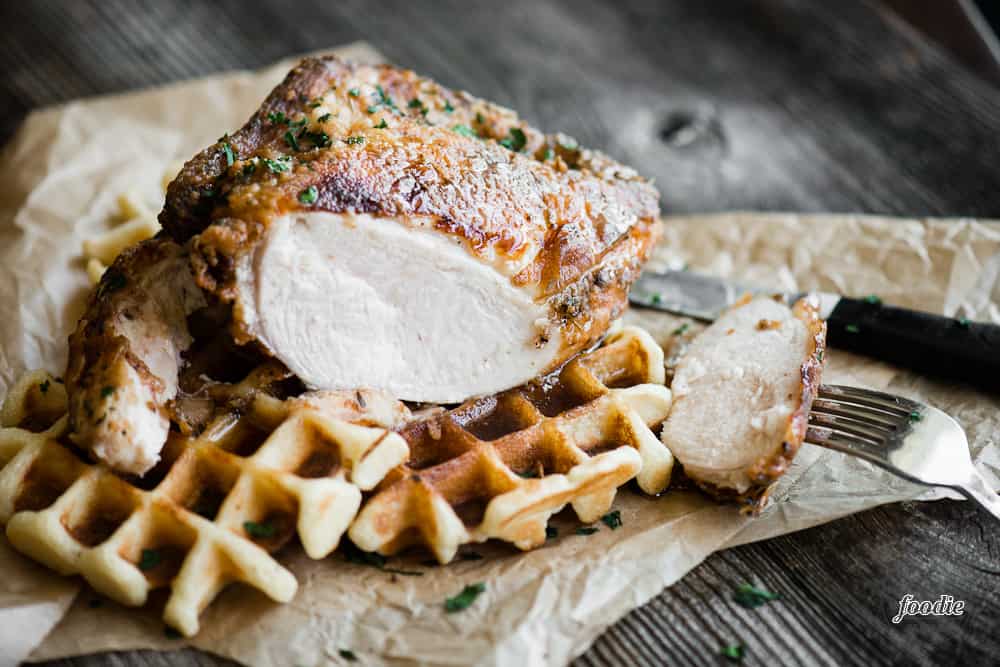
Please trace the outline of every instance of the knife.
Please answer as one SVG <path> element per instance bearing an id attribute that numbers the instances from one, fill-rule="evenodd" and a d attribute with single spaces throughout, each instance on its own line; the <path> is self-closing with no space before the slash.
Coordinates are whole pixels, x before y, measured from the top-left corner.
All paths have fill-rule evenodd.
<path id="1" fill-rule="evenodd" d="M 952 318 L 883 304 L 878 297 L 851 298 L 828 293 L 811 293 L 817 300 L 820 314 L 828 325 L 827 341 L 830 346 L 861 354 L 929 375 L 963 381 L 990 391 L 1000 390 L 1000 326 L 961 318 Z M 665 311 L 708 322 L 713 320 L 743 295 L 780 295 L 792 303 L 808 293 L 781 293 L 689 271 L 644 272 L 633 287 L 629 298 L 632 305 Z"/>

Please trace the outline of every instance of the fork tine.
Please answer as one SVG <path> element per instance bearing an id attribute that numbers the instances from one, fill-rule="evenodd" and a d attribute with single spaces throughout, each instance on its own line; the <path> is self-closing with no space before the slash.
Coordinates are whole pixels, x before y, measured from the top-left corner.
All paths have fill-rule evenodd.
<path id="1" fill-rule="evenodd" d="M 884 448 L 879 445 L 853 435 L 849 435 L 821 426 L 809 426 L 806 431 L 805 442 L 846 453 L 856 455 L 866 459 L 879 461 L 883 460 Z"/>
<path id="2" fill-rule="evenodd" d="M 811 409 L 813 413 L 827 414 L 836 416 L 840 416 L 868 423 L 873 428 L 878 427 L 889 431 L 894 430 L 899 423 L 903 421 L 904 413 L 895 414 L 868 407 L 826 399 L 815 399 Z"/>
<path id="3" fill-rule="evenodd" d="M 875 445 L 884 443 L 891 430 L 882 430 L 872 426 L 869 422 L 860 421 L 841 416 L 817 413 L 813 412 L 809 416 L 809 425 L 823 427 L 868 440 Z"/>
<path id="4" fill-rule="evenodd" d="M 897 412 L 908 413 L 920 407 L 920 404 L 905 398 L 862 388 L 839 385 L 821 385 L 818 394 L 820 398 L 848 401 L 890 412 Z"/>

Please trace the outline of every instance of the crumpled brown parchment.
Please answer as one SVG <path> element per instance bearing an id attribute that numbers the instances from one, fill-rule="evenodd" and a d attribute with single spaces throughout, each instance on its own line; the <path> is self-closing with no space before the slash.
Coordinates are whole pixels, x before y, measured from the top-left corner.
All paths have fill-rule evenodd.
<path id="1" fill-rule="evenodd" d="M 865 463 L 806 445 L 759 518 L 750 520 L 693 492 L 672 492 L 654 500 L 623 488 L 616 501 L 624 525 L 588 536 L 575 535 L 572 517 L 556 517 L 560 535 L 535 552 L 522 554 L 505 545 L 486 544 L 474 549 L 485 558 L 430 568 L 415 555 L 392 563 L 423 576 L 395 575 L 334 557 L 312 562 L 294 545 L 278 556 L 301 582 L 298 595 L 289 605 L 276 605 L 254 590 L 232 586 L 203 614 L 201 634 L 189 641 L 166 638 L 157 604 L 137 612 L 98 598 L 76 579 L 60 577 L 18 555 L 0 536 L 0 665 L 108 650 L 193 646 L 260 667 L 344 662 L 341 650 L 350 650 L 367 664 L 561 664 L 582 653 L 606 627 L 680 578 L 716 550 L 797 530 L 888 502 L 944 495 L 899 480 Z M 42 367 L 60 374 L 65 362 L 65 339 L 80 312 L 88 286 L 80 251 L 81 241 L 104 230 L 118 194 L 136 186 L 154 202 L 163 168 L 175 158 L 185 158 L 241 124 L 292 64 L 288 60 L 260 72 L 228 74 L 136 93 L 78 101 L 32 114 L 3 154 L 7 184 L 0 194 L 0 362 L 0 394 L 24 369 Z M 965 220 L 901 220 L 856 216 L 737 213 L 667 219 L 667 235 L 652 265 L 687 266 L 777 289 L 818 289 L 854 294 L 877 293 L 888 302 L 1000 323 L 1000 223 Z M 1000 414 L 997 398 L 914 376 L 870 360 L 831 350 L 825 380 L 886 389 L 929 402 L 950 412 L 966 427 L 975 460 L 994 486 L 1000 485 Z M 665 341 L 679 320 L 657 313 L 632 311 L 626 317 Z M 464 613 L 445 614 L 442 600 L 481 580 L 487 591 Z M 371 62 L 381 58 L 364 44 L 336 49 L 344 56 Z"/>

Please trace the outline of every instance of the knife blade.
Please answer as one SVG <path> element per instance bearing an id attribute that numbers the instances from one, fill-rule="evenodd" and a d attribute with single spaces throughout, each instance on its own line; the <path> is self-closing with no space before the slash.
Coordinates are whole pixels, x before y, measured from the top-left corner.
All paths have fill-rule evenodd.
<path id="1" fill-rule="evenodd" d="M 828 293 L 810 293 L 817 303 L 820 316 L 827 321 L 827 345 L 878 359 L 928 375 L 959 380 L 990 391 L 1000 390 L 1000 326 L 984 322 L 974 322 L 966 318 L 954 318 L 887 305 L 875 296 L 854 298 Z M 644 272 L 633 286 L 629 299 L 634 306 L 661 310 L 707 322 L 712 321 L 745 294 L 785 297 L 790 305 L 807 293 L 784 293 L 688 271 L 671 270 L 662 272 Z"/>

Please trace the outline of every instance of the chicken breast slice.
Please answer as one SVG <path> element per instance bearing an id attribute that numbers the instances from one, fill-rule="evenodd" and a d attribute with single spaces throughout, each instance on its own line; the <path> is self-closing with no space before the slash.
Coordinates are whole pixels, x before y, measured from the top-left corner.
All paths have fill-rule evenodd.
<path id="1" fill-rule="evenodd" d="M 677 364 L 671 388 L 675 398 L 660 438 L 683 466 L 686 475 L 715 496 L 738 499 L 752 509 L 760 506 L 768 488 L 787 469 L 804 438 L 812 401 L 819 386 L 825 340 L 825 324 L 819 317 L 816 305 L 808 298 L 800 300 L 791 308 L 775 299 L 761 297 L 740 301 L 695 338 Z"/>
<path id="2" fill-rule="evenodd" d="M 124 251 L 106 272 L 90 299 L 85 313 L 71 337 L 66 379 L 72 439 L 96 458 L 122 473 L 143 474 L 156 464 L 170 428 L 167 403 L 175 397 L 182 353 L 192 342 L 186 319 L 189 314 L 206 305 L 203 294 L 195 284 L 185 249 L 168 239 L 151 239 Z"/>

